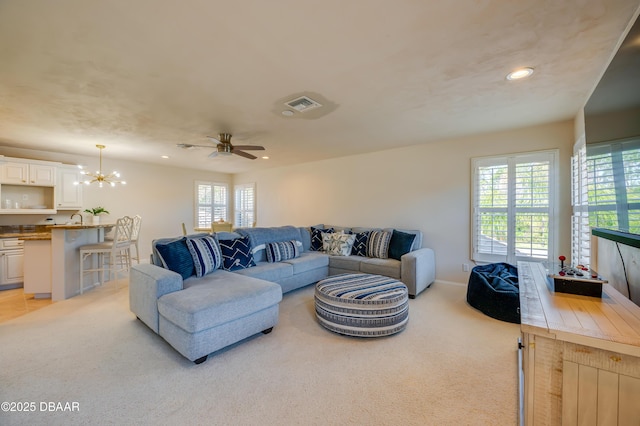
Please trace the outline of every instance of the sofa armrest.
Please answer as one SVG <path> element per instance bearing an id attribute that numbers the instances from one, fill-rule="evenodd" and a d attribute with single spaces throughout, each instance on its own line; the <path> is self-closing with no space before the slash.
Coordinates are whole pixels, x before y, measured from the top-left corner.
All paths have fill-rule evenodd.
<path id="1" fill-rule="evenodd" d="M 401 281 L 407 285 L 410 297 L 414 297 L 431 285 L 435 280 L 435 255 L 433 250 L 429 248 L 423 248 L 407 253 L 401 257 Z"/>
<path id="2" fill-rule="evenodd" d="M 130 271 L 129 288 L 129 294 L 130 310 L 141 320 L 154 331 L 158 334 L 158 309 L 157 300 L 163 295 L 184 289 L 183 288 L 183 280 L 180 274 L 152 264 L 141 264 L 137 265 L 133 265 Z"/>

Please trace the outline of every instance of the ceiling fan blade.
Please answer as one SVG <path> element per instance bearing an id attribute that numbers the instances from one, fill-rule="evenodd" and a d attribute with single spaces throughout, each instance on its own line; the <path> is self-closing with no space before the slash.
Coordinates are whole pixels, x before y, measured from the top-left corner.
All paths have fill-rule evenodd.
<path id="1" fill-rule="evenodd" d="M 218 156 L 218 152 L 217 150 L 212 152 L 208 155 L 208 158 L 213 158 Z"/>
<path id="2" fill-rule="evenodd" d="M 235 149 L 246 150 L 265 150 L 265 148 L 261 146 L 249 145 L 233 145 L 234 150 Z"/>
<path id="3" fill-rule="evenodd" d="M 175 147 L 186 149 L 191 149 L 197 147 L 201 147 L 208 148 L 212 147 L 209 145 L 205 145 L 191 144 L 183 143 L 179 143 L 175 145 L 177 146 Z"/>
<path id="4" fill-rule="evenodd" d="M 251 154 L 241 151 L 235 149 L 231 151 L 233 152 L 231 153 L 250 159 L 256 159 L 257 157 Z"/>

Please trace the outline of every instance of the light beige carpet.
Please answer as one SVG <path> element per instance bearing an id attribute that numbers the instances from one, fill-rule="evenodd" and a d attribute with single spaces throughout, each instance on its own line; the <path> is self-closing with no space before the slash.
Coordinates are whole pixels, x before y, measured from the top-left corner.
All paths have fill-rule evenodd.
<path id="1" fill-rule="evenodd" d="M 77 425 L 100 424 L 129 425 L 151 424 L 182 425 L 515 425 L 517 421 L 517 325 L 490 319 L 466 304 L 466 287 L 437 283 L 410 302 L 410 322 L 402 334 L 376 339 L 351 338 L 331 333 L 316 324 L 312 286 L 286 295 L 280 306 L 280 323 L 269 336 L 260 334 L 208 357 L 206 363 L 197 366 L 185 359 L 129 312 L 126 281 L 115 291 L 112 283 L 0 325 L 0 402 L 35 403 L 36 412 L 0 412 L 0 425 Z M 79 411 L 51 412 L 49 402 L 59 403 L 79 406 Z"/>

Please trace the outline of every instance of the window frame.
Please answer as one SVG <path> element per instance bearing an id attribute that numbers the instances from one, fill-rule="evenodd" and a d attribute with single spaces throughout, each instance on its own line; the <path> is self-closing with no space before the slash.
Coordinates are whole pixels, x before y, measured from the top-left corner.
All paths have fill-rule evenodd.
<path id="1" fill-rule="evenodd" d="M 472 182 L 471 195 L 471 259 L 480 264 L 486 263 L 503 262 L 515 264 L 520 260 L 539 261 L 551 261 L 555 258 L 557 251 L 558 222 L 557 217 L 558 203 L 559 149 L 527 152 L 472 158 L 471 165 Z M 516 222 L 517 214 L 531 214 L 542 213 L 546 216 L 547 226 L 546 258 L 524 255 L 516 253 L 517 241 Z M 524 165 L 533 164 L 537 162 L 548 162 L 547 186 L 546 199 L 547 206 L 517 206 L 518 201 L 524 198 L 516 198 L 516 186 L 518 178 L 522 179 L 526 174 L 516 174 L 516 167 Z M 506 206 L 500 207 L 480 207 L 480 169 L 493 166 L 503 166 L 507 168 L 506 189 Z M 483 253 L 480 248 L 480 220 L 482 212 L 499 213 L 506 215 L 506 242 L 502 242 L 505 246 L 505 254 L 500 253 L 496 250 L 491 253 Z M 533 232 L 529 232 L 531 249 L 533 251 L 534 241 Z M 531 200 L 535 198 L 532 191 Z"/>
<path id="2" fill-rule="evenodd" d="M 223 209 L 224 213 L 222 219 L 226 222 L 229 216 L 229 183 L 197 180 L 194 183 L 194 228 L 198 229 L 211 228 L 211 222 L 221 219 L 216 216 L 216 210 Z M 200 186 L 207 186 L 211 188 L 211 203 L 200 203 L 199 195 L 200 195 Z M 207 223 L 200 221 L 200 207 L 211 208 L 211 220 Z M 224 197 L 224 203 L 216 202 L 215 195 L 216 187 L 223 188 L 225 192 Z"/>
<path id="3" fill-rule="evenodd" d="M 253 227 L 256 225 L 257 217 L 257 204 L 256 183 L 245 183 L 243 184 L 238 184 L 234 185 L 234 227 L 238 228 L 245 227 Z M 250 201 L 245 193 L 246 191 L 251 191 L 251 199 Z M 249 206 L 244 206 L 245 203 L 250 204 Z"/>

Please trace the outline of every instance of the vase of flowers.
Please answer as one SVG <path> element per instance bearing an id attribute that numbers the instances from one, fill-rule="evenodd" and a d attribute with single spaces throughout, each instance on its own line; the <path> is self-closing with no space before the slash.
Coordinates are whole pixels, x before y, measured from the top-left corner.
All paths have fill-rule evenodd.
<path id="1" fill-rule="evenodd" d="M 94 207 L 96 208 L 86 209 L 83 211 L 91 214 L 91 218 L 92 222 L 93 225 L 97 225 L 100 224 L 100 215 L 103 214 L 109 214 L 109 213 L 105 208 L 101 207 Z"/>

